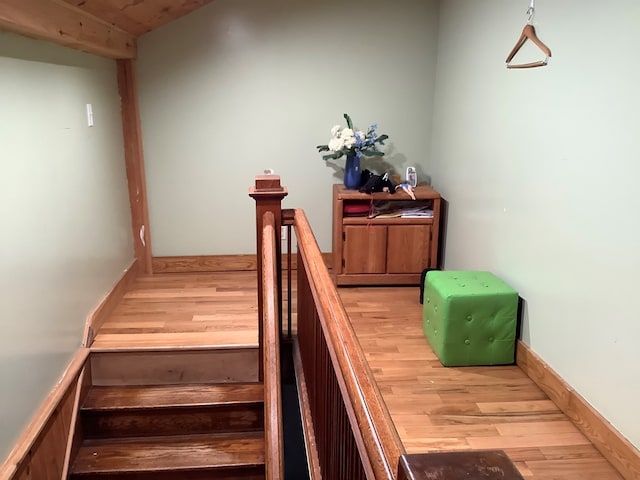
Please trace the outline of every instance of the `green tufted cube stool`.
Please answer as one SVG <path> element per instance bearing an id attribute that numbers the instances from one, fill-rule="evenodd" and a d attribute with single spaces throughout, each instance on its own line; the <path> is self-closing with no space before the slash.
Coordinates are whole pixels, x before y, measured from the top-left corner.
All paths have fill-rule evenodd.
<path id="1" fill-rule="evenodd" d="M 423 328 L 425 336 L 436 354 L 444 366 L 458 366 L 510 364 L 514 362 L 518 299 L 518 293 L 490 272 L 472 271 L 429 271 L 426 276 L 424 286 L 423 317 Z"/>

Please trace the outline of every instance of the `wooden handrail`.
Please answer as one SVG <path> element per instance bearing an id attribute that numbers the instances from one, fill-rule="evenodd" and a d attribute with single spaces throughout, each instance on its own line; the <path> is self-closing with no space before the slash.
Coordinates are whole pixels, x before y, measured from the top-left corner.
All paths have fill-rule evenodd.
<path id="1" fill-rule="evenodd" d="M 324 263 L 320 250 L 303 210 L 295 210 L 294 221 L 298 247 L 324 337 L 335 372 L 344 404 L 355 440 L 362 462 L 362 467 L 368 480 L 385 480 L 396 479 L 399 459 L 405 452 L 364 355 L 335 286 Z M 299 325 L 302 320 L 298 318 Z"/>
<path id="2" fill-rule="evenodd" d="M 76 353 L 59 381 L 40 407 L 36 414 L 20 437 L 4 463 L 0 465 L 0 479 L 5 480 L 14 478 L 22 467 L 28 464 L 34 447 L 45 429 L 49 427 L 55 412 L 59 409 L 64 397 L 76 382 L 87 360 L 90 350 L 86 348 L 80 348 Z M 56 459 L 50 458 L 46 460 L 40 459 L 43 463 L 46 461 L 51 462 L 55 461 L 62 465 L 65 453 L 62 449 L 62 458 Z"/>
<path id="3" fill-rule="evenodd" d="M 280 261 L 277 255 L 277 242 L 275 217 L 271 211 L 263 214 L 262 249 L 260 254 L 262 259 L 262 294 L 263 316 L 259 321 L 263 324 L 263 336 L 264 404 L 266 480 L 281 480 L 284 476 L 283 437 L 280 377 L 280 369 L 278 291 L 278 266 Z"/>

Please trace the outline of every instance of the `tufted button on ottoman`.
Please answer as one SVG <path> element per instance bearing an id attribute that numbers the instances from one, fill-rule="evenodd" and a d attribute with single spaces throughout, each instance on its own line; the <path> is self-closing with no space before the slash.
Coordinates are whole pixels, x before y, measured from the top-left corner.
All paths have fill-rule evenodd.
<path id="1" fill-rule="evenodd" d="M 446 366 L 490 365 L 514 363 L 518 299 L 518 293 L 508 285 L 490 272 L 473 271 L 431 271 L 426 274 L 424 285 L 423 312 L 423 331 L 428 341 L 441 362 Z"/>

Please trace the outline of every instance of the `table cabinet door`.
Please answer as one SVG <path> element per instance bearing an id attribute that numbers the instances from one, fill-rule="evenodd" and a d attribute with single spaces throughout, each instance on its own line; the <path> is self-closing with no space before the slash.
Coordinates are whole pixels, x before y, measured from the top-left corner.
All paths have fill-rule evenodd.
<path id="1" fill-rule="evenodd" d="M 386 269 L 387 231 L 387 226 L 345 226 L 343 232 L 343 273 L 347 274 L 384 273 Z"/>
<path id="2" fill-rule="evenodd" d="M 396 225 L 388 227 L 387 244 L 387 252 L 386 273 L 420 273 L 429 264 L 429 253 L 431 249 L 431 225 Z"/>

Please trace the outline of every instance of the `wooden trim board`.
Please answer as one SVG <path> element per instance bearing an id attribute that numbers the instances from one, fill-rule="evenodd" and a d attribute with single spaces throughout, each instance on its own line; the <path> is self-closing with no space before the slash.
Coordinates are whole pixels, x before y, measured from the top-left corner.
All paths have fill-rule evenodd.
<path id="1" fill-rule="evenodd" d="M 257 271 L 257 256 L 254 254 L 238 254 L 236 255 L 217 255 L 195 256 L 177 256 L 153 257 L 152 262 L 152 269 L 154 273 L 184 273 L 238 271 Z M 326 265 L 330 268 L 332 260 L 332 253 L 323 253 L 322 255 Z M 297 270 L 297 254 L 292 251 L 292 269 Z M 282 268 L 286 269 L 287 254 L 283 252 L 282 261 Z"/>
<path id="2" fill-rule="evenodd" d="M 640 452 L 582 397 L 574 390 L 554 371 L 522 341 L 517 341 L 516 362 L 520 369 L 531 378 L 572 421 L 624 478 L 628 480 L 640 480 Z"/>
<path id="3" fill-rule="evenodd" d="M 89 349 L 81 348 L 77 352 L 60 380 L 44 401 L 18 440 L 4 463 L 0 467 L 0 480 L 19 480 L 53 478 L 60 478 L 63 468 L 68 437 L 72 420 L 72 413 L 76 398 L 77 380 L 84 366 L 89 354 Z"/>
<path id="4" fill-rule="evenodd" d="M 257 258 L 255 254 L 249 255 L 219 255 L 197 256 L 178 256 L 152 257 L 152 269 L 154 273 L 181 273 L 204 272 L 243 271 L 249 271 L 256 270 L 257 266 Z"/>
<path id="5" fill-rule="evenodd" d="M 139 263 L 136 258 L 124 272 L 123 276 L 119 279 L 91 313 L 89 314 L 85 323 L 85 328 L 83 336 L 83 347 L 90 347 L 93 342 L 96 333 L 116 306 L 137 276 Z"/>

